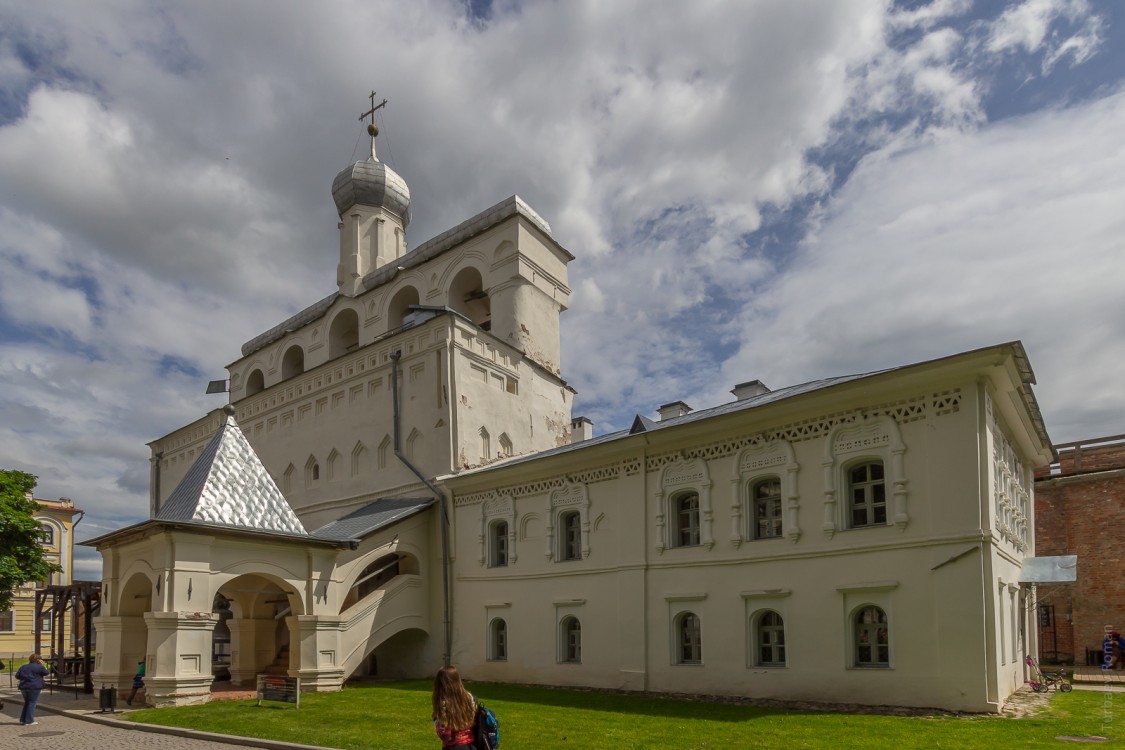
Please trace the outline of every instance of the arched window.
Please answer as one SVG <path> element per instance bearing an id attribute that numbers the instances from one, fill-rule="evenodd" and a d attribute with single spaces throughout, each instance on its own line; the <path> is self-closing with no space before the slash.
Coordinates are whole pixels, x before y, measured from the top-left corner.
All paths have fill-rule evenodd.
<path id="1" fill-rule="evenodd" d="M 673 499 L 674 523 L 675 532 L 673 541 L 677 547 L 695 546 L 700 544 L 700 528 L 699 497 L 698 493 L 692 492 L 680 495 Z"/>
<path id="2" fill-rule="evenodd" d="M 776 476 L 755 482 L 752 487 L 751 493 L 753 500 L 753 538 L 758 539 L 777 537 L 782 536 L 782 519 L 781 482 Z"/>
<path id="3" fill-rule="evenodd" d="M 255 368 L 247 378 L 246 385 L 246 396 L 251 396 L 261 392 L 264 388 L 264 376 L 261 370 Z"/>
<path id="4" fill-rule="evenodd" d="M 887 521 L 884 475 L 884 467 L 881 460 L 858 464 L 847 470 L 849 523 L 851 528 L 886 525 Z"/>
<path id="5" fill-rule="evenodd" d="M 489 628 L 488 649 L 488 659 L 495 661 L 503 661 L 507 659 L 507 631 L 505 619 L 496 618 L 491 621 Z"/>
<path id="6" fill-rule="evenodd" d="M 582 556 L 581 517 L 579 511 L 567 511 L 559 515 L 560 537 L 561 545 L 559 559 L 564 560 L 580 560 Z"/>
<path id="7" fill-rule="evenodd" d="M 329 333 L 329 358 L 337 358 L 358 348 L 358 337 L 359 321 L 357 311 L 350 309 L 345 309 L 336 315 L 331 325 Z"/>
<path id="8" fill-rule="evenodd" d="M 559 661 L 563 663 L 581 663 L 581 627 L 580 622 L 575 616 L 566 616 L 560 624 L 560 650 Z"/>
<path id="9" fill-rule="evenodd" d="M 480 427 L 479 434 L 481 442 L 481 462 L 487 462 L 492 459 L 491 452 L 490 434 L 485 427 Z"/>
<path id="10" fill-rule="evenodd" d="M 310 455 L 305 466 L 305 485 L 309 489 L 319 482 L 320 476 L 320 469 L 318 461 L 315 457 Z"/>
<path id="11" fill-rule="evenodd" d="M 785 666 L 786 662 L 785 647 L 784 624 L 782 618 L 776 611 L 768 610 L 759 615 L 754 629 L 755 665 L 769 667 Z"/>
<path id="12" fill-rule="evenodd" d="M 694 613 L 686 612 L 678 616 L 675 623 L 676 649 L 676 664 L 702 664 L 701 636 L 701 628 L 700 619 Z"/>
<path id="13" fill-rule="evenodd" d="M 282 375 L 283 379 L 288 379 L 304 373 L 304 353 L 302 348 L 298 345 L 293 345 L 288 348 L 285 353 L 282 360 Z"/>
<path id="14" fill-rule="evenodd" d="M 874 606 L 867 606 L 861 608 L 856 614 L 854 621 L 855 659 L 855 667 L 889 667 L 889 625 L 887 615 L 881 608 Z"/>
<path id="15" fill-rule="evenodd" d="M 508 525 L 506 521 L 498 520 L 491 523 L 489 527 L 489 567 L 505 567 L 508 563 Z"/>
<path id="16" fill-rule="evenodd" d="M 48 546 L 54 546 L 55 542 L 55 529 L 51 524 L 45 523 L 41 523 L 41 540 L 43 545 Z"/>

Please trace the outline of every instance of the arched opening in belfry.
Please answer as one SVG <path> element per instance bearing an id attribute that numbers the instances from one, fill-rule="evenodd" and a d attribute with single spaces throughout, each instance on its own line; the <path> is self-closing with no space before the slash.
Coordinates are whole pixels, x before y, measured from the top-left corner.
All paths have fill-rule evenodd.
<path id="1" fill-rule="evenodd" d="M 359 321 L 357 311 L 350 309 L 344 309 L 334 318 L 329 331 L 329 358 L 336 358 L 357 349 L 359 344 Z"/>
<path id="2" fill-rule="evenodd" d="M 419 293 L 413 286 L 403 286 L 392 298 L 388 309 L 387 320 L 388 330 L 393 330 L 400 327 L 404 324 L 406 316 L 411 312 L 411 305 L 419 305 Z"/>
<path id="3" fill-rule="evenodd" d="M 246 382 L 246 396 L 252 396 L 264 390 L 264 375 L 260 369 L 255 369 L 249 375 Z"/>
<path id="4" fill-rule="evenodd" d="M 304 352 L 301 346 L 297 345 L 293 345 L 288 348 L 283 356 L 282 365 L 282 375 L 283 379 L 289 379 L 301 374 L 305 371 L 304 358 Z"/>
<path id="5" fill-rule="evenodd" d="M 484 291 L 482 276 L 476 268 L 470 266 L 463 269 L 457 273 L 450 284 L 448 302 L 450 308 L 460 313 L 469 319 L 476 325 L 485 330 L 491 330 L 491 309 L 489 295 Z"/>

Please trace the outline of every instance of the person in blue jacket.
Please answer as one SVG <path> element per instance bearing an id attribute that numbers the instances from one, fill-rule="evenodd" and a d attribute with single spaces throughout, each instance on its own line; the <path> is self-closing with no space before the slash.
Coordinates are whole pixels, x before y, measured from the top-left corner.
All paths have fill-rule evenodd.
<path id="1" fill-rule="evenodd" d="M 40 654 L 32 653 L 29 658 L 29 662 L 18 669 L 16 675 L 24 703 L 19 722 L 23 725 L 33 725 L 37 724 L 34 717 L 36 705 L 41 692 L 45 685 L 44 679 L 49 673 L 48 669 L 43 665 Z"/>

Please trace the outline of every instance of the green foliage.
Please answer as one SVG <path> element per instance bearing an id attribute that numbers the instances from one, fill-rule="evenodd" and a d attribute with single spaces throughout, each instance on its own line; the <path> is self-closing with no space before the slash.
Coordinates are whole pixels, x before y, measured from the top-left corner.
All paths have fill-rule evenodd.
<path id="1" fill-rule="evenodd" d="M 492 684 L 470 686 L 470 690 L 498 714 L 503 748 L 582 748 L 586 750 L 634 750 L 642 748 L 672 748 L 690 750 L 749 747 L 783 750 L 802 748 L 870 748 L 902 750 L 927 748 L 987 749 L 1060 747 L 1057 736 L 1119 735 L 1125 715 L 1125 695 L 1083 691 L 1051 695 L 1051 705 L 1038 715 L 1019 719 L 990 716 L 887 716 L 817 712 L 696 702 L 670 698 Z M 199 706 L 129 712 L 128 720 L 344 749 L 397 750 L 433 750 L 439 745 L 429 720 L 431 681 L 409 681 L 347 688 L 339 693 L 302 694 L 300 708 L 278 703 L 256 706 L 254 701 L 221 701 Z"/>
<path id="2" fill-rule="evenodd" d="M 48 580 L 50 575 L 61 568 L 46 561 L 41 543 L 43 531 L 41 525 L 32 517 L 39 509 L 38 504 L 27 498 L 36 485 L 37 477 L 17 470 L 0 470 L 0 610 L 10 609 L 14 590 L 28 582 Z"/>

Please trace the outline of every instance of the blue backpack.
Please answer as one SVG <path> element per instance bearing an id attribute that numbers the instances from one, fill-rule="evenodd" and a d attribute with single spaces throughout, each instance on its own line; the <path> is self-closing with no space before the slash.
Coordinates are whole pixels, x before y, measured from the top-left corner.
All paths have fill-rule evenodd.
<path id="1" fill-rule="evenodd" d="M 482 704 L 478 702 L 474 730 L 474 743 L 479 750 L 498 750 L 500 743 L 499 723 L 494 712 Z"/>

